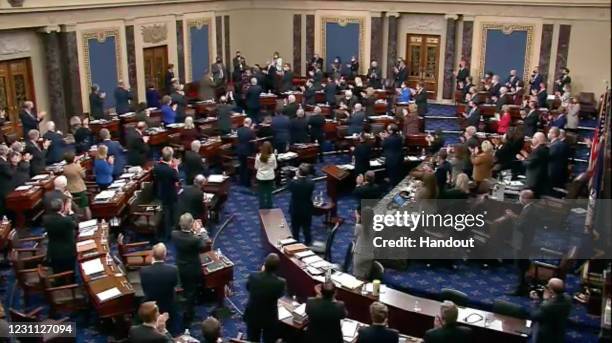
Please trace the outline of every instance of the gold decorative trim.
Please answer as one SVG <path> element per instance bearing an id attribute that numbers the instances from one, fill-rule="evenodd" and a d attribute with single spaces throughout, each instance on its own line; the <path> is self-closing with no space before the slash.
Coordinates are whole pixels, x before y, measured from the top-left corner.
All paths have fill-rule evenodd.
<path id="1" fill-rule="evenodd" d="M 327 61 L 326 50 L 326 27 L 327 23 L 335 23 L 342 27 L 346 27 L 347 24 L 351 23 L 355 23 L 359 25 L 359 60 L 361 68 L 368 67 L 369 63 L 365 58 L 365 17 L 346 17 L 321 17 L 321 43 L 322 47 L 321 51 L 321 55 L 324 60 Z"/>
<path id="2" fill-rule="evenodd" d="M 144 43 L 154 44 L 166 41 L 168 36 L 168 29 L 166 23 L 161 24 L 145 25 L 141 26 L 141 32 L 142 38 Z"/>
<path id="3" fill-rule="evenodd" d="M 108 37 L 115 37 L 115 47 L 117 78 L 118 81 L 123 79 L 122 68 L 122 60 L 121 37 L 120 30 L 117 28 L 109 28 L 107 29 L 99 29 L 83 32 L 81 36 L 82 47 L 84 56 L 83 60 L 86 73 L 87 83 L 90 88 L 92 85 L 90 62 L 89 41 L 94 39 L 100 43 L 105 42 Z"/>
<path id="4" fill-rule="evenodd" d="M 533 44 L 533 39 L 535 28 L 535 24 L 519 24 L 497 23 L 481 23 L 481 44 L 482 50 L 480 56 L 479 68 L 478 72 L 480 76 L 484 75 L 485 62 L 486 56 L 487 38 L 488 30 L 500 30 L 503 34 L 508 35 L 512 34 L 515 31 L 525 31 L 527 35 L 526 42 L 526 46 L 524 59 L 525 61 L 523 69 L 523 78 L 526 83 L 529 77 L 529 72 L 531 69 L 531 59 Z"/>
<path id="5" fill-rule="evenodd" d="M 208 26 L 208 50 L 209 64 L 211 64 L 213 60 L 211 45 L 212 35 L 212 20 L 211 17 L 190 19 L 185 22 L 186 27 L 185 44 L 185 55 L 187 60 L 188 68 L 187 67 L 189 78 L 193 81 L 192 77 L 193 73 L 193 69 L 191 51 L 191 28 L 195 28 L 198 30 L 202 29 L 204 26 Z"/>

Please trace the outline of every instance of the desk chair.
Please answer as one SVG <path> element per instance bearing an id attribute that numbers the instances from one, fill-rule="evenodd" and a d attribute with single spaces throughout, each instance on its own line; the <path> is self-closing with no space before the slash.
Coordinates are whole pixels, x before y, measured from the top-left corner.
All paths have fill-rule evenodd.
<path id="1" fill-rule="evenodd" d="M 442 301 L 447 300 L 453 301 L 457 306 L 467 306 L 469 301 L 469 298 L 467 294 L 463 292 L 453 289 L 447 288 L 443 288 L 441 291 L 440 296 Z"/>
<path id="2" fill-rule="evenodd" d="M 224 172 L 228 175 L 233 177 L 236 173 L 237 168 L 238 169 L 239 165 L 238 161 L 235 157 L 233 150 L 232 152 L 232 147 L 231 143 L 227 143 L 229 144 L 224 144 L 219 147 L 219 155 L 221 167 Z"/>
<path id="3" fill-rule="evenodd" d="M 143 250 L 144 247 L 149 247 L 149 242 L 143 242 L 125 243 L 125 239 L 123 234 L 119 234 L 117 238 L 118 250 L 120 259 L 127 270 L 136 270 L 144 266 L 152 264 L 152 250 L 148 249 L 147 250 Z"/>
<path id="4" fill-rule="evenodd" d="M 23 290 L 24 304 L 29 305 L 30 295 L 43 292 L 43 286 L 38 274 L 38 266 L 44 263 L 45 255 L 41 253 L 39 249 L 33 248 L 27 249 L 14 249 L 10 252 L 9 259 L 16 277 L 17 284 Z"/>
<path id="5" fill-rule="evenodd" d="M 313 244 L 311 248 L 313 252 L 314 252 L 318 255 L 322 255 L 323 258 L 329 262 L 332 262 L 332 256 L 331 251 L 333 244 L 334 239 L 338 229 L 343 223 L 344 219 L 340 218 L 337 218 L 335 224 L 329 233 L 326 242 L 317 241 L 313 242 Z"/>
<path id="6" fill-rule="evenodd" d="M 129 214 L 128 221 L 135 231 L 142 234 L 154 234 L 157 232 L 162 219 L 162 210 L 159 201 L 156 200 L 154 195 L 152 182 L 143 182 L 141 189 L 135 192 L 129 202 Z"/>
<path id="7" fill-rule="evenodd" d="M 27 312 L 22 312 L 17 310 L 13 308 L 9 308 L 10 318 L 12 322 L 20 322 L 24 323 L 33 322 L 41 322 L 45 324 L 55 324 L 67 322 L 70 318 L 63 318 L 59 320 L 45 320 L 40 318 L 40 315 L 43 310 L 43 307 L 39 307 Z M 52 335 L 43 337 L 20 338 L 18 341 L 22 343 L 39 342 L 51 343 L 49 342 L 75 342 L 77 338 L 70 338 L 54 337 Z"/>
<path id="8" fill-rule="evenodd" d="M 369 281 L 377 280 L 381 280 L 382 281 L 384 274 L 384 269 L 383 265 L 379 262 L 377 261 L 373 261 L 369 277 L 368 278 Z"/>
<path id="9" fill-rule="evenodd" d="M 46 233 L 39 236 L 19 237 L 17 230 L 13 228 L 9 233 L 5 241 L 0 242 L 0 249 L 3 253 L 4 261 L 8 261 L 8 255 L 13 249 L 36 248 L 42 249 L 42 242 L 46 237 Z"/>
<path id="10" fill-rule="evenodd" d="M 353 257 L 353 252 L 354 242 L 351 241 L 346 251 L 344 261 L 342 268 L 343 273 L 344 272 L 348 272 L 352 265 Z"/>
<path id="11" fill-rule="evenodd" d="M 568 272 L 573 269 L 577 253 L 577 246 L 573 246 L 564 254 L 560 252 L 544 248 L 541 248 L 541 253 L 546 254 L 552 259 L 559 259 L 558 263 L 539 261 L 537 260 L 533 261 L 527 273 L 529 278 L 535 282 L 540 283 L 546 283 L 550 278 L 555 277 L 564 280 Z"/>
<path id="12" fill-rule="evenodd" d="M 492 312 L 502 315 L 509 316 L 522 319 L 527 319 L 529 316 L 529 312 L 519 305 L 505 300 L 495 300 L 492 308 Z"/>
<path id="13" fill-rule="evenodd" d="M 53 274 L 50 273 L 49 269 L 39 265 L 38 268 L 38 274 L 43 286 L 45 298 L 50 306 L 50 316 L 54 317 L 60 312 L 71 313 L 88 308 L 87 299 L 86 295 L 82 287 L 75 282 L 75 273 L 71 271 Z"/>

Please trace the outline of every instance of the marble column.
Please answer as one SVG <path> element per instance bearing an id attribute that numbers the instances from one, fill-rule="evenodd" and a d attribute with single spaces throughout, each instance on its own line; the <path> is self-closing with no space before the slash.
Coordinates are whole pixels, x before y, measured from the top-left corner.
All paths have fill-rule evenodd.
<path id="1" fill-rule="evenodd" d="M 215 18 L 216 34 L 216 56 L 212 57 L 213 61 L 210 62 L 213 63 L 215 62 L 212 62 L 215 61 L 217 56 L 222 56 L 223 54 L 223 35 L 222 16 L 216 16 Z"/>
<path id="2" fill-rule="evenodd" d="M 301 59 L 302 55 L 302 14 L 294 14 L 293 19 L 293 67 L 294 75 L 299 76 L 297 75 L 302 75 L 302 63 Z"/>
<path id="3" fill-rule="evenodd" d="M 224 26 L 224 41 L 225 57 L 226 75 L 231 75 L 231 72 L 232 56 L 230 52 L 230 16 L 225 14 L 223 22 Z"/>
<path id="4" fill-rule="evenodd" d="M 444 65 L 443 92 L 443 99 L 452 99 L 453 97 L 454 83 L 453 68 L 455 64 L 456 23 L 457 19 L 457 15 L 448 15 L 446 19 L 446 37 Z"/>
<path id="5" fill-rule="evenodd" d="M 382 67 L 383 51 L 383 17 L 377 17 L 371 16 L 371 44 L 370 42 L 371 49 L 370 60 L 376 60 Z"/>
<path id="6" fill-rule="evenodd" d="M 468 20 L 464 17 L 463 23 L 462 38 L 461 60 L 466 62 L 471 71 L 471 67 L 472 47 L 473 31 L 474 23 L 472 19 Z"/>
<path id="7" fill-rule="evenodd" d="M 138 85 L 137 78 L 137 73 L 135 51 L 134 25 L 126 25 L 125 29 L 126 31 L 126 48 L 127 52 L 128 74 L 128 82 L 134 96 L 136 100 L 133 102 L 138 103 L 138 87 L 141 86 L 146 88 L 146 85 Z"/>
<path id="8" fill-rule="evenodd" d="M 61 48 L 65 68 L 64 73 L 64 83 L 66 91 L 65 98 L 67 115 L 73 115 L 83 113 L 79 67 L 78 57 L 76 32 L 72 31 L 67 32 L 61 32 L 60 36 Z"/>
<path id="9" fill-rule="evenodd" d="M 314 54 L 314 41 L 315 37 L 314 33 L 315 33 L 314 29 L 315 15 L 306 15 L 306 63 L 310 62 Z"/>
<path id="10" fill-rule="evenodd" d="M 571 30 L 571 25 L 562 24 L 559 29 L 559 33 L 557 51 L 555 68 L 554 79 L 555 81 L 561 77 L 561 68 L 566 67 L 567 65 L 569 46 Z"/>
<path id="11" fill-rule="evenodd" d="M 176 20 L 177 47 L 177 55 L 178 61 L 176 61 L 175 65 L 178 65 L 178 70 L 179 78 L 181 83 L 185 83 L 186 81 L 185 65 L 184 56 L 184 49 L 183 20 Z M 168 63 L 173 63 L 172 61 Z"/>
<path id="12" fill-rule="evenodd" d="M 400 13 L 387 13 L 388 21 L 388 36 L 387 59 L 387 75 L 389 76 L 393 75 L 393 68 L 398 57 L 397 52 L 398 28 L 399 19 Z"/>
<path id="13" fill-rule="evenodd" d="M 67 133 L 68 123 L 68 117 L 66 112 L 65 95 L 64 74 L 60 38 L 59 27 L 55 28 L 44 28 L 41 32 L 41 37 L 44 45 L 45 67 L 47 78 L 47 84 L 49 99 L 49 111 L 50 119 L 55 122 L 57 129 Z"/>

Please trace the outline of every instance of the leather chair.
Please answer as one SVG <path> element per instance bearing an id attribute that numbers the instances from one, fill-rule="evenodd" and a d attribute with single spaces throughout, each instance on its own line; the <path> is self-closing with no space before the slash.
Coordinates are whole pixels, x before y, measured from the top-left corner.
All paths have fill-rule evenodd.
<path id="1" fill-rule="evenodd" d="M 31 322 L 39 323 L 42 321 L 43 324 L 56 324 L 68 322 L 69 318 L 64 318 L 57 320 L 43 320 L 40 316 L 41 312 L 43 311 L 43 307 L 38 307 L 34 309 L 27 312 L 19 311 L 13 308 L 9 308 L 9 312 L 11 321 L 14 322 L 28 323 Z M 56 342 L 76 342 L 76 338 L 60 337 L 54 336 L 53 334 L 49 334 L 42 337 L 19 338 L 19 342 L 23 343 L 38 342 L 43 342 L 47 343 Z"/>
<path id="2" fill-rule="evenodd" d="M 574 266 L 577 253 L 577 246 L 572 246 L 565 254 L 545 248 L 541 248 L 541 253 L 546 254 L 552 258 L 550 259 L 558 259 L 558 263 L 552 262 L 548 262 L 537 260 L 533 261 L 527 273 L 528 277 L 535 282 L 540 283 L 546 283 L 551 278 L 555 277 L 564 280 L 566 275 Z"/>
<path id="3" fill-rule="evenodd" d="M 144 266 L 152 264 L 152 250 L 148 249 L 143 249 L 144 247 L 148 248 L 150 243 L 146 242 L 125 243 L 124 234 L 118 234 L 117 241 L 119 256 L 123 264 L 127 270 L 136 270 Z"/>
<path id="4" fill-rule="evenodd" d="M 377 280 L 381 280 L 382 281 L 384 274 L 384 269 L 383 265 L 379 262 L 377 261 L 373 261 L 369 277 L 368 276 L 369 281 Z"/>
<path id="5" fill-rule="evenodd" d="M 502 315 L 509 316 L 517 318 L 526 319 L 529 317 L 529 313 L 525 309 L 519 305 L 503 300 L 496 300 L 493 305 L 492 312 Z"/>
<path id="6" fill-rule="evenodd" d="M 344 272 L 348 272 L 352 266 L 353 256 L 353 252 L 354 242 L 351 241 L 346 251 L 344 261 L 342 268 L 343 273 Z"/>
<path id="7" fill-rule="evenodd" d="M 586 114 L 594 117 L 597 113 L 597 105 L 594 93 L 590 92 L 581 92 L 578 96 L 578 101 L 580 105 L 580 114 Z"/>
<path id="8" fill-rule="evenodd" d="M 75 275 L 73 271 L 69 271 L 53 274 L 46 268 L 39 266 L 38 271 L 39 277 L 42 282 L 44 291 L 45 298 L 50 306 L 50 316 L 55 317 L 59 312 L 67 313 L 71 313 L 88 308 L 87 299 L 86 295 L 82 287 L 75 282 Z"/>
<path id="9" fill-rule="evenodd" d="M 219 154 L 220 162 L 222 170 L 227 174 L 225 175 L 234 176 L 237 170 L 239 166 L 238 160 L 235 158 L 231 143 L 227 143 L 229 144 L 224 144 L 219 147 Z"/>
<path id="10" fill-rule="evenodd" d="M 458 306 L 467 306 L 469 301 L 469 299 L 468 295 L 463 292 L 453 289 L 447 288 L 443 288 L 441 291 L 440 296 L 442 301 L 447 300 L 449 300 L 453 302 Z"/>
<path id="11" fill-rule="evenodd" d="M 37 248 L 29 248 L 27 249 L 13 249 L 10 253 L 9 257 L 16 279 L 18 285 L 22 290 L 25 304 L 28 305 L 32 294 L 43 292 L 43 286 L 38 274 L 38 266 L 42 264 L 46 256 Z"/>
<path id="12" fill-rule="evenodd" d="M 128 221 L 137 233 L 152 235 L 157 232 L 162 220 L 162 209 L 158 200 L 155 199 L 152 182 L 143 182 L 141 189 L 135 192 L 129 202 L 129 214 Z"/>
<path id="13" fill-rule="evenodd" d="M 344 220 L 341 218 L 337 218 L 335 224 L 332 229 L 331 229 L 325 242 L 317 241 L 313 242 L 312 247 L 311 246 L 312 251 L 319 255 L 322 255 L 323 259 L 327 260 L 328 262 L 332 262 L 332 256 L 331 251 L 336 234 L 339 228 L 342 224 Z"/>

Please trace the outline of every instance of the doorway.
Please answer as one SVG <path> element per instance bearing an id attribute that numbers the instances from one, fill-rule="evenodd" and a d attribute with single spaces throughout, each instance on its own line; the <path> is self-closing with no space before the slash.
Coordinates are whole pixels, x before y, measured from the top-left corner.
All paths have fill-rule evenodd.
<path id="1" fill-rule="evenodd" d="M 36 103 L 35 98 L 31 68 L 31 63 L 30 58 L 17 59 L 4 61 L 0 61 L 0 109 L 6 110 L 6 120 L 10 121 L 11 125 L 6 124 L 2 126 L 4 130 L 11 130 L 21 137 L 22 132 L 21 127 L 21 123 L 19 119 L 19 111 L 24 101 L 29 100 Z"/>
<path id="2" fill-rule="evenodd" d="M 408 72 L 408 77 L 407 79 L 409 87 L 415 88 L 418 82 L 423 82 L 426 90 L 428 91 L 428 99 L 437 99 L 440 47 L 441 35 L 407 34 L 406 49 L 406 61 Z"/>
<path id="3" fill-rule="evenodd" d="M 145 80 L 146 86 L 153 84 L 158 91 L 164 92 L 165 78 L 168 62 L 168 50 L 166 45 L 162 46 L 152 47 L 143 49 L 143 53 L 145 74 Z"/>

